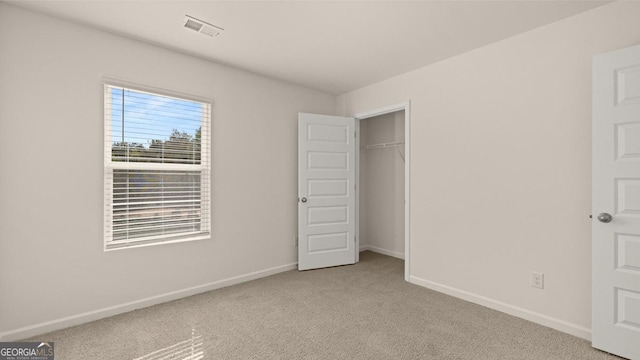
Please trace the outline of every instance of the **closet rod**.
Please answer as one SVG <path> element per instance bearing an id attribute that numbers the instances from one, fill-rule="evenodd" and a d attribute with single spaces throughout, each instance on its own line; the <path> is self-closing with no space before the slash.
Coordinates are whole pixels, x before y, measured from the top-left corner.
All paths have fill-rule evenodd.
<path id="1" fill-rule="evenodd" d="M 403 145 L 406 143 L 403 141 L 397 141 L 395 142 L 391 142 L 375 144 L 368 145 L 364 146 L 364 149 L 373 149 L 377 148 L 394 147 L 401 145 Z"/>

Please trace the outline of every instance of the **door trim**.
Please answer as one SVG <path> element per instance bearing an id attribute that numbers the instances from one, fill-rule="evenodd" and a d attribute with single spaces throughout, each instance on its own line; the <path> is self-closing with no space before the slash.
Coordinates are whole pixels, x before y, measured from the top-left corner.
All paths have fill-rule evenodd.
<path id="1" fill-rule="evenodd" d="M 360 121 L 368 118 L 404 110 L 404 126 L 405 132 L 404 136 L 405 146 L 404 180 L 405 184 L 404 228 L 405 245 L 404 258 L 405 263 L 404 274 L 404 280 L 409 282 L 410 276 L 410 207 L 410 154 L 411 150 L 410 141 L 410 99 L 408 101 L 363 112 L 352 115 L 356 120 L 356 144 L 358 151 L 356 151 L 356 164 L 357 168 L 356 175 L 356 182 L 358 185 L 356 196 L 356 262 L 359 262 L 359 248 L 360 244 L 359 233 L 359 202 L 360 182 L 359 169 L 360 127 Z"/>

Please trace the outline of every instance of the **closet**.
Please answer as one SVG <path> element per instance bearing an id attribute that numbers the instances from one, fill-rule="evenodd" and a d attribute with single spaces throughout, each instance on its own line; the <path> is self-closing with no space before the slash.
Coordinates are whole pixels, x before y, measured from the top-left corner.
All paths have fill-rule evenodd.
<path id="1" fill-rule="evenodd" d="M 404 207 L 405 185 L 405 134 L 404 123 L 405 117 L 404 110 L 360 120 L 359 179 L 359 229 L 360 249 L 372 251 L 404 259 L 405 249 L 405 211 Z"/>

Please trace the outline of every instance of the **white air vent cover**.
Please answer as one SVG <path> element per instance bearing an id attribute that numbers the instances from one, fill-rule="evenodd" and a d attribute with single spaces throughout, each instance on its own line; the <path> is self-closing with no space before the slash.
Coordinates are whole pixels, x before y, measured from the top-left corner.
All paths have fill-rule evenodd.
<path id="1" fill-rule="evenodd" d="M 218 36 L 224 29 L 203 21 L 195 18 L 185 14 L 184 22 L 183 23 L 184 27 L 201 33 L 213 37 Z"/>

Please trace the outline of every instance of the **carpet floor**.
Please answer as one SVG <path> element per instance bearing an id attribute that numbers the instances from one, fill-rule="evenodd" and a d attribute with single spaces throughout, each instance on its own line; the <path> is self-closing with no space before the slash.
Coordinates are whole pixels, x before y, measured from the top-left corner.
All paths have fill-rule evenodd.
<path id="1" fill-rule="evenodd" d="M 592 348 L 588 341 L 493 310 L 414 285 L 403 281 L 403 260 L 369 252 L 362 252 L 359 264 L 302 272 L 292 271 L 146 308 L 39 336 L 25 341 L 55 341 L 56 360 L 73 359 L 192 359 L 467 359 L 471 360 L 492 359 L 595 359 L 621 359 Z"/>

